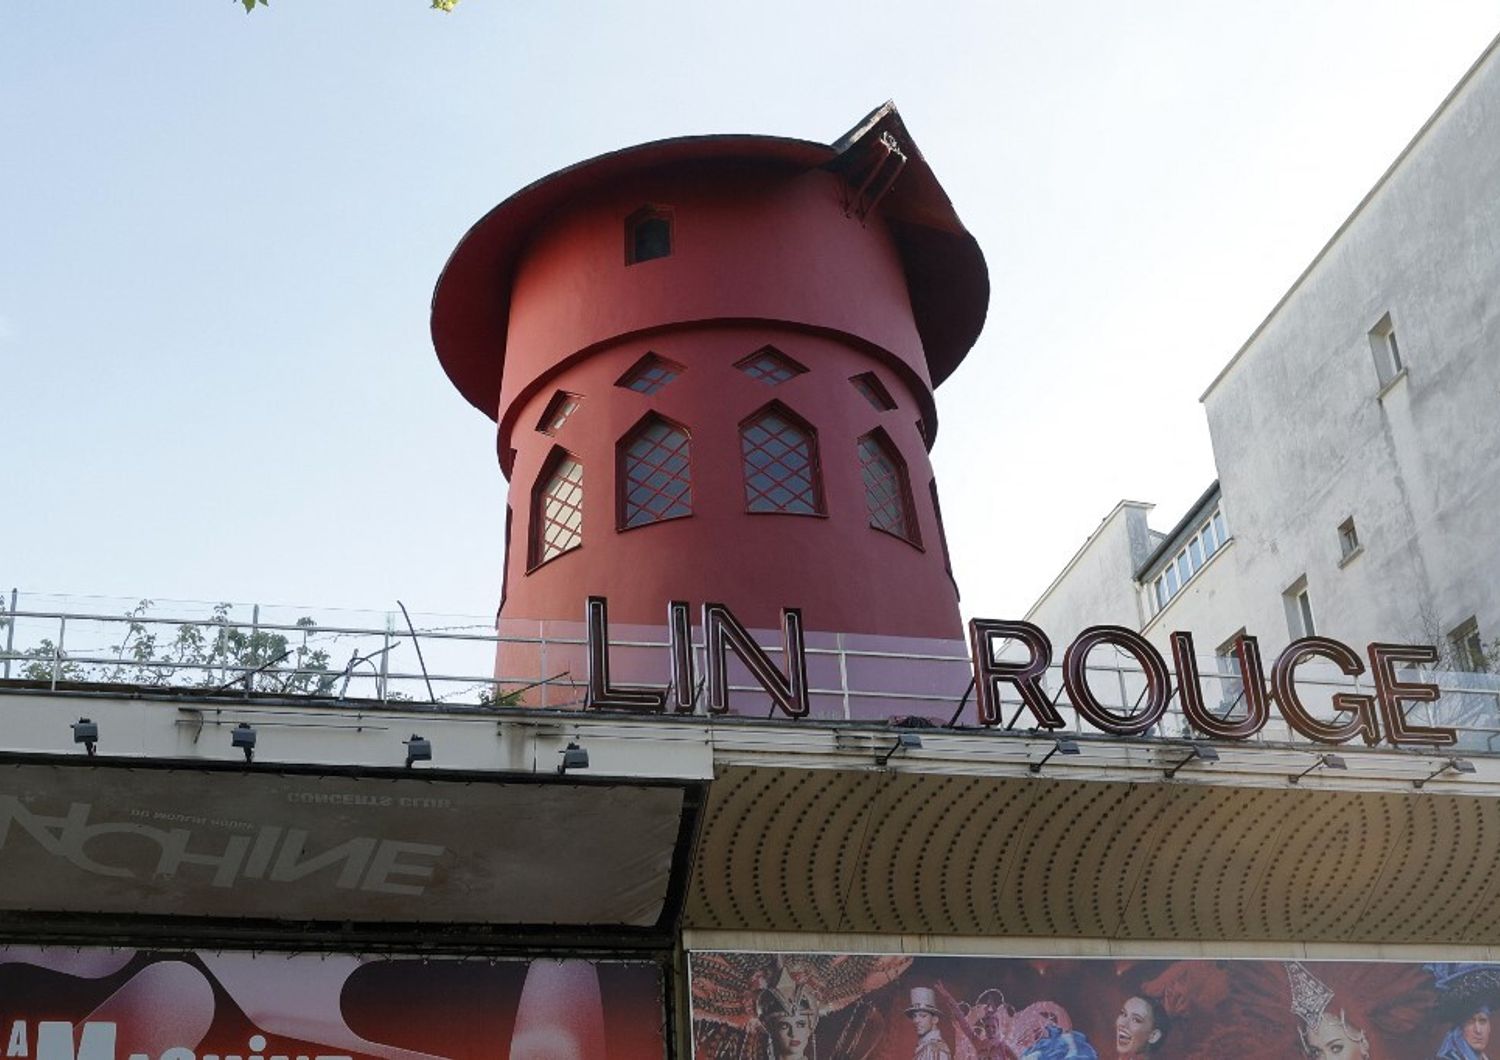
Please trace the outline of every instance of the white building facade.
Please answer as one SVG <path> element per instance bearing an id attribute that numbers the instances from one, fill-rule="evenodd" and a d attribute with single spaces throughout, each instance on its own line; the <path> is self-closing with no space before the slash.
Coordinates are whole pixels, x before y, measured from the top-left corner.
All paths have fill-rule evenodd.
<path id="1" fill-rule="evenodd" d="M 1203 394 L 1219 478 L 1171 530 L 1161 534 L 1147 527 L 1148 504 L 1120 502 L 1026 616 L 1062 643 L 1086 626 L 1107 623 L 1136 628 L 1165 652 L 1171 630 L 1192 631 L 1199 655 L 1226 652 L 1241 633 L 1255 635 L 1267 655 L 1313 631 L 1357 646 L 1377 640 L 1435 644 L 1447 669 L 1492 669 L 1492 645 L 1500 634 L 1500 53 L 1496 40 Z"/>

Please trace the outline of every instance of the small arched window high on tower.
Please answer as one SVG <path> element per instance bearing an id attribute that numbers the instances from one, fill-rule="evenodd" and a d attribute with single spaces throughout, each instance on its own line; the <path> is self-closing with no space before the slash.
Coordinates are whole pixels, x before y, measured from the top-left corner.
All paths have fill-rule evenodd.
<path id="1" fill-rule="evenodd" d="M 583 465 L 573 455 L 557 446 L 549 456 L 533 491 L 530 530 L 529 568 L 535 568 L 581 545 L 582 539 Z"/>
<path id="2" fill-rule="evenodd" d="M 672 213 L 669 208 L 647 205 L 627 217 L 625 225 L 626 264 L 631 265 L 672 255 Z"/>
<path id="3" fill-rule="evenodd" d="M 877 429 L 859 439 L 858 451 L 870 525 L 919 547 L 921 543 L 917 525 L 906 466 L 898 451 L 884 431 Z"/>
<path id="4" fill-rule="evenodd" d="M 780 402 L 772 402 L 743 422 L 740 427 L 743 470 L 747 511 L 754 513 L 778 513 L 812 515 L 824 514 L 815 431 Z"/>
<path id="5" fill-rule="evenodd" d="M 684 429 L 657 415 L 650 414 L 622 439 L 617 448 L 619 495 L 618 527 L 625 529 L 692 515 L 692 492 L 689 436 Z"/>

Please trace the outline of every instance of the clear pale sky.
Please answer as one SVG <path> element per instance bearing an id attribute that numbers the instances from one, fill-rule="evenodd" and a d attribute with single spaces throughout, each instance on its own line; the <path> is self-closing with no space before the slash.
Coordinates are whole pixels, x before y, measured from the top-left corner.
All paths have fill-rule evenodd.
<path id="1" fill-rule="evenodd" d="M 272 602 L 386 610 L 399 595 L 416 611 L 490 615 L 499 597 L 504 484 L 494 460 L 493 427 L 448 385 L 427 332 L 429 294 L 448 253 L 477 217 L 523 184 L 575 160 L 646 139 L 730 130 L 830 140 L 891 97 L 988 257 L 993 290 L 987 327 L 965 365 L 938 393 L 941 428 L 934 456 L 965 613 L 1019 617 L 1119 498 L 1156 501 L 1155 526 L 1168 529 L 1215 476 L 1199 394 L 1500 29 L 1497 0 L 1016 3 L 544 3 L 533 0 L 465 0 L 451 16 L 428 11 L 424 0 L 278 0 L 250 15 L 228 0 L 7 3 L 0 12 L 0 587 L 68 594 Z"/>

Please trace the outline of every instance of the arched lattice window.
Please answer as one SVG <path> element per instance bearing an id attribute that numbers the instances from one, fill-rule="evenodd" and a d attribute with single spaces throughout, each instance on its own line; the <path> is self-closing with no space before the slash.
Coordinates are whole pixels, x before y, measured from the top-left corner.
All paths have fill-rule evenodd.
<path id="1" fill-rule="evenodd" d="M 920 543 L 905 462 L 883 431 L 877 430 L 858 439 L 858 451 L 870 525 L 916 545 Z"/>
<path id="2" fill-rule="evenodd" d="M 558 447 L 548 459 L 533 495 L 530 552 L 530 566 L 535 567 L 580 546 L 582 540 L 583 464 L 566 451 Z"/>
<path id="3" fill-rule="evenodd" d="M 812 428 L 779 402 L 773 402 L 741 424 L 742 462 L 748 511 L 814 515 L 824 513 L 815 435 Z"/>
<path id="4" fill-rule="evenodd" d="M 619 494 L 619 527 L 624 529 L 692 515 L 692 493 L 689 436 L 684 429 L 656 415 L 649 415 L 621 440 L 617 449 Z"/>

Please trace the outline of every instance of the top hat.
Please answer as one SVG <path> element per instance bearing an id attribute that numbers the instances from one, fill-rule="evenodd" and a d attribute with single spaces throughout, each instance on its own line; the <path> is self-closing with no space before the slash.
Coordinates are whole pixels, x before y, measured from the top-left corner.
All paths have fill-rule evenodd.
<path id="1" fill-rule="evenodd" d="M 1490 964 L 1456 962 L 1452 963 L 1433 963 L 1426 966 L 1432 974 L 1439 999 L 1439 1010 L 1446 1019 L 1453 1022 L 1461 1021 L 1483 1006 L 1493 1009 L 1500 1008 L 1500 967 Z"/>
<path id="2" fill-rule="evenodd" d="M 925 1012 L 935 1015 L 942 1015 L 937 1007 L 934 989 L 923 987 L 915 987 L 910 990 L 910 1005 L 905 1010 L 905 1014 L 909 1016 L 919 1012 Z"/>

